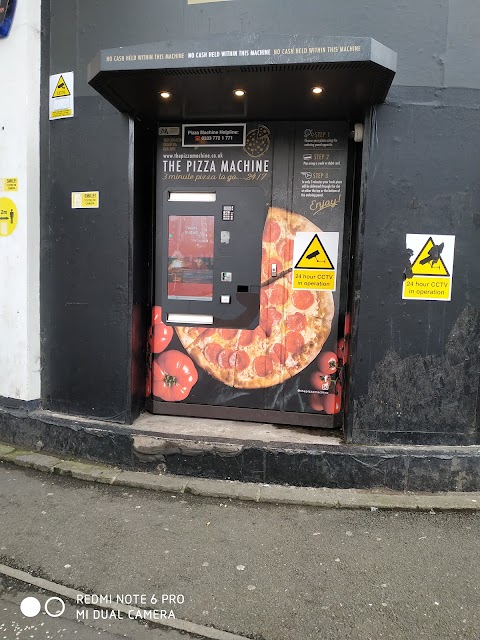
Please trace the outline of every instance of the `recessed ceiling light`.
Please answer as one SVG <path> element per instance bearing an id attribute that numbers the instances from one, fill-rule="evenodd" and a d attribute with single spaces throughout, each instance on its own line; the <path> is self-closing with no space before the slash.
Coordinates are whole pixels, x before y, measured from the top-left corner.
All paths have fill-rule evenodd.
<path id="1" fill-rule="evenodd" d="M 234 95 L 238 97 L 242 97 L 245 96 L 246 92 L 245 90 L 241 89 L 235 89 L 233 93 L 234 93 Z"/>
<path id="2" fill-rule="evenodd" d="M 323 92 L 323 88 L 318 86 L 316 86 L 312 88 L 312 93 L 317 95 L 322 93 Z"/>
<path id="3" fill-rule="evenodd" d="M 160 97 L 163 99 L 167 99 L 171 98 L 172 94 L 168 91 L 161 91 L 160 93 Z"/>

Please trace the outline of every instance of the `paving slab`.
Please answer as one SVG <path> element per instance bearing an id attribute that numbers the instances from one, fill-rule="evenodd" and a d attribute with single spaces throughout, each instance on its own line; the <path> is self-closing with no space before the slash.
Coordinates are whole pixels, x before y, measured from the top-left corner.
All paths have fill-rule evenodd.
<path id="1" fill-rule="evenodd" d="M 0 460 L 2 460 L 2 457 L 15 451 L 15 447 L 8 445 L 6 445 L 0 444 Z"/>
<path id="2" fill-rule="evenodd" d="M 307 506 L 312 506 L 334 508 L 338 507 L 339 499 L 338 494 L 341 490 L 320 489 L 274 485 L 260 485 L 259 501 L 264 502 L 282 504 L 295 504 Z"/>
<path id="3" fill-rule="evenodd" d="M 123 486 L 146 489 L 157 491 L 166 491 L 183 493 L 187 484 L 187 479 L 182 477 L 174 477 L 151 474 L 139 472 L 121 471 L 116 477 L 113 484 Z"/>
<path id="4" fill-rule="evenodd" d="M 59 459 L 55 457 L 37 453 L 31 453 L 24 455 L 15 455 L 14 459 L 16 465 L 35 469 L 35 470 L 52 473 Z"/>
<path id="5" fill-rule="evenodd" d="M 260 487 L 254 483 L 245 483 L 233 481 L 229 481 L 194 478 L 189 478 L 186 489 L 187 492 L 198 496 L 214 497 L 226 499 L 230 498 L 257 502 L 259 497 Z"/>
<path id="6" fill-rule="evenodd" d="M 119 474 L 121 470 L 101 465 L 90 464 L 74 461 L 61 461 L 56 464 L 54 471 L 60 475 L 66 475 L 77 479 L 89 481 L 96 481 L 101 483 L 112 484 L 115 479 Z"/>

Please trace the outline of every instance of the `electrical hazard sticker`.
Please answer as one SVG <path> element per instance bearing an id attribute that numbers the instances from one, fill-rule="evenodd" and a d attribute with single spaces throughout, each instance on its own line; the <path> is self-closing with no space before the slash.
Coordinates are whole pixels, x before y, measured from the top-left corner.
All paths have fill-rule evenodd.
<path id="1" fill-rule="evenodd" d="M 10 178 L 0 178 L 0 192 L 17 192 L 18 190 L 18 178 L 14 177 Z"/>
<path id="2" fill-rule="evenodd" d="M 454 258 L 455 236 L 419 234 L 406 234 L 406 243 L 408 262 L 404 271 L 404 277 L 402 299 L 451 301 Z"/>
<path id="3" fill-rule="evenodd" d="M 0 199 L 0 237 L 3 237 L 11 235 L 17 226 L 18 218 L 18 211 L 15 203 L 9 198 L 4 197 Z"/>
<path id="4" fill-rule="evenodd" d="M 99 191 L 92 191 L 90 192 L 72 192 L 71 197 L 72 195 L 71 203 L 72 209 L 84 209 L 99 208 Z"/>
<path id="5" fill-rule="evenodd" d="M 338 254 L 339 232 L 300 232 L 295 235 L 294 250 L 293 289 L 324 290 L 335 291 Z"/>
<path id="6" fill-rule="evenodd" d="M 49 119 L 52 120 L 73 117 L 74 115 L 74 72 L 65 72 L 63 73 L 50 76 L 49 89 Z"/>

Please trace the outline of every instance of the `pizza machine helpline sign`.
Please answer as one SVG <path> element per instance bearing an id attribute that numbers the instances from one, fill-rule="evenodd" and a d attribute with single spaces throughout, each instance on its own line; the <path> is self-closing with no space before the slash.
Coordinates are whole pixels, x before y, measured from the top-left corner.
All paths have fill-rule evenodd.
<path id="1" fill-rule="evenodd" d="M 339 232 L 298 232 L 294 238 L 293 279 L 293 289 L 323 290 L 336 291 L 336 281 L 339 240 Z"/>
<path id="2" fill-rule="evenodd" d="M 410 262 L 404 272 L 402 299 L 445 301 L 450 301 L 451 299 L 454 259 L 455 237 L 450 235 L 406 234 L 406 245 Z"/>
<path id="3" fill-rule="evenodd" d="M 74 115 L 74 72 L 65 72 L 60 74 L 51 75 L 49 83 L 49 119 L 54 120 L 73 117 Z"/>
<path id="4" fill-rule="evenodd" d="M 232 147 L 236 146 L 241 147 L 245 146 L 246 138 L 246 124 L 217 124 L 213 125 L 209 124 L 204 125 L 198 124 L 190 125 L 186 124 L 182 126 L 182 147 L 197 147 L 201 146 L 220 147 Z"/>

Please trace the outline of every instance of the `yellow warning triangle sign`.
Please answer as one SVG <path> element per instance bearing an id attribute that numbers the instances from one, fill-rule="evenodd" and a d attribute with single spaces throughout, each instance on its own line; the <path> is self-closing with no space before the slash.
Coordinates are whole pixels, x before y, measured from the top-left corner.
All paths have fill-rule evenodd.
<path id="1" fill-rule="evenodd" d="M 334 270 L 334 267 L 330 259 L 317 234 L 315 234 L 295 266 L 295 268 L 310 269 Z"/>
<path id="2" fill-rule="evenodd" d="M 64 79 L 62 75 L 60 75 L 55 89 L 53 93 L 52 97 L 55 98 L 70 96 L 71 94 Z"/>
<path id="3" fill-rule="evenodd" d="M 426 276 L 449 277 L 450 275 L 441 256 L 444 246 L 444 242 L 436 246 L 431 236 L 429 238 L 415 259 L 412 265 L 412 271 L 413 275 Z"/>

